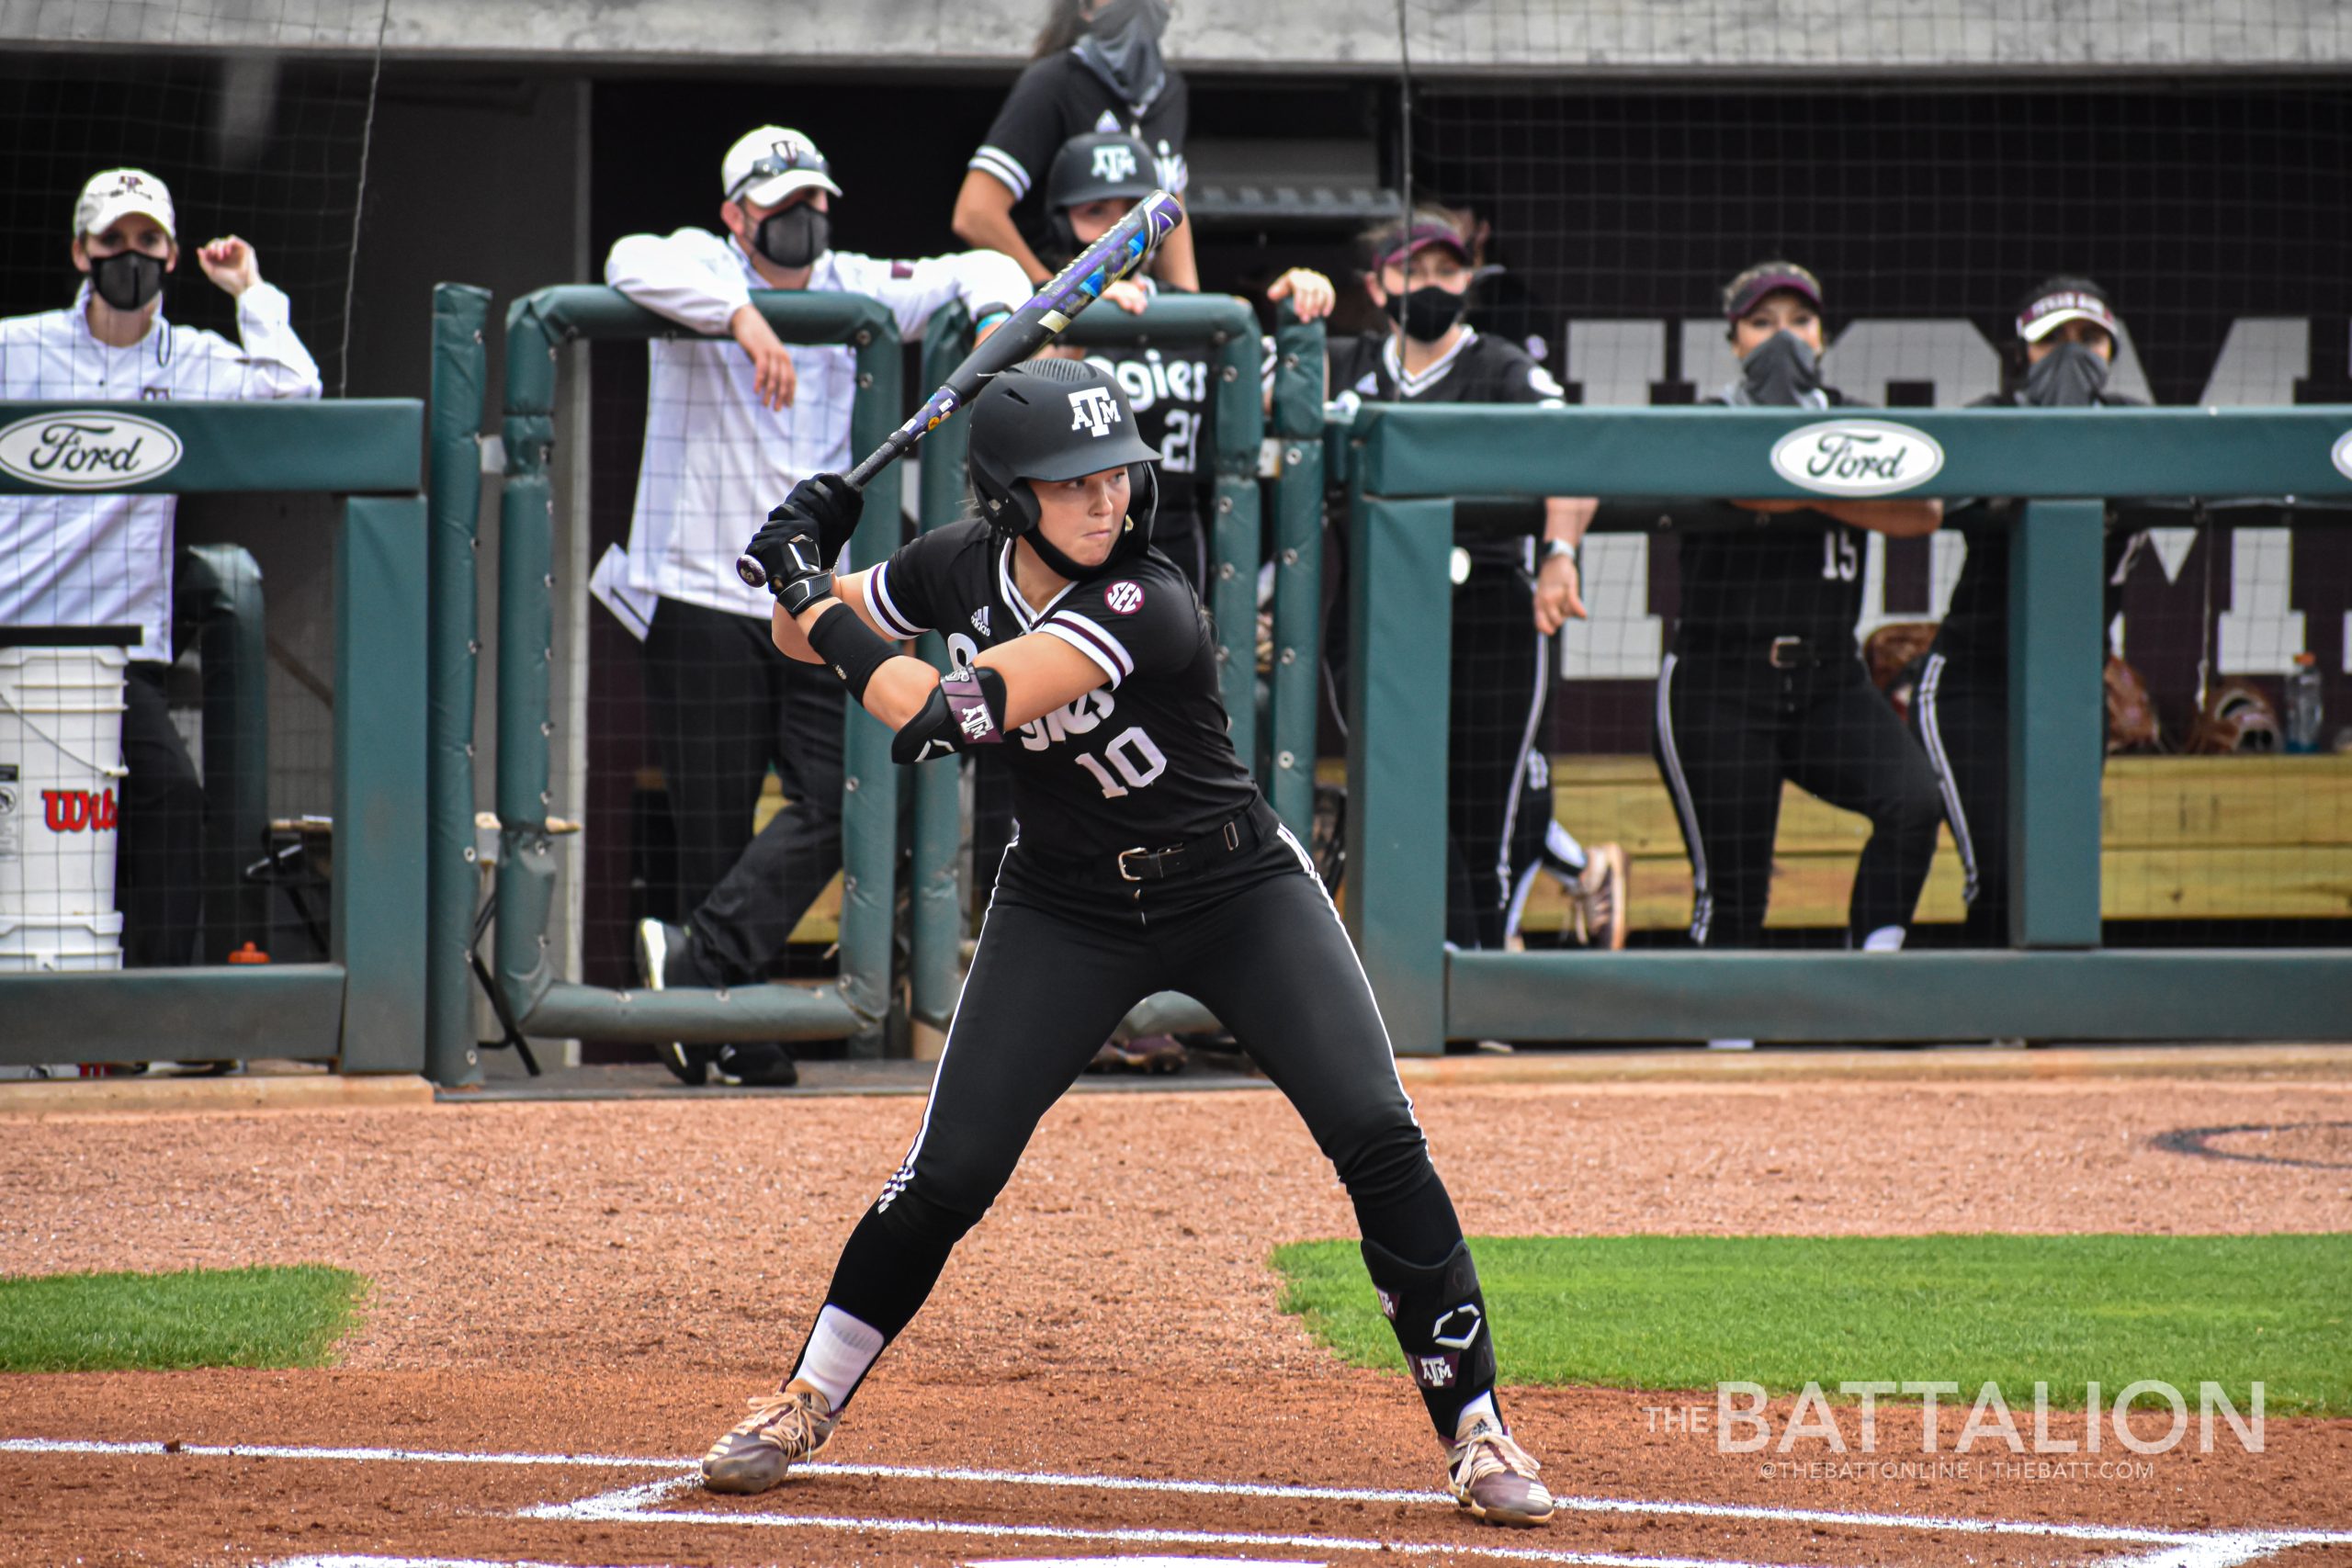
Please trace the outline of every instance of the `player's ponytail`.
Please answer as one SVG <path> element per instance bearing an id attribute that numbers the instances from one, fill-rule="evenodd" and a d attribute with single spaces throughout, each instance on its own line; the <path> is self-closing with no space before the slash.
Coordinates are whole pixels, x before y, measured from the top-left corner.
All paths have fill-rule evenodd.
<path id="1" fill-rule="evenodd" d="M 1033 51 L 1033 59 L 1044 59 L 1071 48 L 1087 29 L 1081 12 L 1084 0 L 1049 0 L 1046 21 L 1036 37 Z"/>

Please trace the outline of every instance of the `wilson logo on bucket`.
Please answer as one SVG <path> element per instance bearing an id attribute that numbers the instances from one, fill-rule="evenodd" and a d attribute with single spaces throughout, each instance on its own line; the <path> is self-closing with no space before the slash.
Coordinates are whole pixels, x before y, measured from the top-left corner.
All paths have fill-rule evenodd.
<path id="1" fill-rule="evenodd" d="M 1805 425 L 1781 437 L 1771 448 L 1770 462 L 1781 477 L 1802 489 L 1839 497 L 1867 497 L 1898 493 L 1921 484 L 1939 471 L 1946 457 L 1939 443 L 1920 430 L 1890 422 L 1869 420 L 1846 420 Z"/>
<path id="2" fill-rule="evenodd" d="M 45 789 L 41 792 L 46 827 L 52 832 L 111 831 L 118 828 L 117 798 L 112 789 L 100 792 L 67 789 Z"/>
<path id="3" fill-rule="evenodd" d="M 134 415 L 89 411 L 51 413 L 18 421 L 0 430 L 0 468 L 18 479 L 47 487 L 74 490 L 99 490 L 127 487 L 160 477 L 176 466 L 185 451 L 178 436 L 165 425 Z"/>

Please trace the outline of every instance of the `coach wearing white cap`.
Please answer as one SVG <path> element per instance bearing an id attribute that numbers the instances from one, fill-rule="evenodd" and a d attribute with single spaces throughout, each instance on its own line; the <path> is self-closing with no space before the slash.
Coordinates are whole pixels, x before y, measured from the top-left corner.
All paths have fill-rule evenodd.
<path id="1" fill-rule="evenodd" d="M 984 324 L 1024 302 L 1032 290 L 1019 265 L 991 251 L 896 262 L 831 249 L 831 201 L 842 195 L 818 147 L 800 131 L 767 125 L 741 137 L 721 160 L 723 234 L 698 228 L 624 237 L 610 251 L 605 280 L 638 303 L 705 336 L 652 341 L 647 423 L 628 552 L 628 585 L 655 603 L 644 640 L 647 705 L 676 829 L 681 902 L 692 911 L 684 927 L 642 922 L 639 953 L 648 986 L 725 987 L 763 977 L 800 918 L 839 869 L 843 690 L 826 668 L 785 659 L 772 642 L 770 595 L 742 583 L 732 565 L 744 542 L 798 479 L 851 468 L 850 418 L 858 378 L 854 351 L 842 345 L 786 347 L 750 300 L 752 289 L 836 290 L 869 296 L 892 310 L 902 335 L 919 335 L 935 310 L 958 299 Z M 775 1045 L 723 1047 L 715 1054 L 668 1045 L 660 1055 L 685 1082 L 704 1082 L 711 1065 L 742 1081 L 791 1082 L 791 1058 Z M 754 839 L 753 814 L 771 763 L 790 804 Z"/>
<path id="2" fill-rule="evenodd" d="M 127 774 L 122 790 L 116 893 L 129 965 L 175 964 L 191 961 L 198 907 L 202 797 L 197 773 L 165 711 L 164 678 L 172 659 L 171 608 L 175 497 L 159 494 L 0 495 L 0 626 L 20 641 L 44 635 L 28 628 L 132 627 L 122 741 Z M 240 344 L 164 319 L 163 294 L 180 260 L 172 196 L 154 175 L 129 168 L 105 171 L 88 180 L 74 205 L 70 255 L 84 282 L 71 308 L 0 321 L 0 399 L 82 401 L 315 398 L 322 391 L 318 367 L 291 327 L 288 297 L 262 280 L 254 247 L 234 236 L 209 241 L 195 253 L 204 276 L 236 300 Z"/>

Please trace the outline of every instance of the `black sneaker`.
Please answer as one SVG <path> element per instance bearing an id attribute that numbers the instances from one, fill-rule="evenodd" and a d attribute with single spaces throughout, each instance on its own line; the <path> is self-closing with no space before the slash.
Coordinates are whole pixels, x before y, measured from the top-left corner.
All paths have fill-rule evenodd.
<path id="1" fill-rule="evenodd" d="M 639 921 L 637 933 L 637 951 L 640 981 L 648 991 L 660 992 L 665 988 L 666 974 L 673 955 L 682 949 L 689 935 L 684 929 L 651 918 Z M 657 1057 L 682 1083 L 698 1088 L 707 1082 L 712 1053 L 708 1048 L 662 1041 L 653 1047 Z"/>
<path id="2" fill-rule="evenodd" d="M 797 1065 L 784 1045 L 773 1042 L 746 1044 L 724 1044 L 716 1049 L 716 1066 L 722 1077 L 736 1084 L 753 1087 L 790 1087 L 797 1083 Z"/>

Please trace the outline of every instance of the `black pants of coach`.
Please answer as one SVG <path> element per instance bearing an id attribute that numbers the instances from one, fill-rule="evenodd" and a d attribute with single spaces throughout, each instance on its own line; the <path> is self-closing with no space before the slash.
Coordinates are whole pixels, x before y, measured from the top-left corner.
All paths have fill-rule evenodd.
<path id="1" fill-rule="evenodd" d="M 128 665 L 121 744 L 126 774 L 121 786 L 116 878 L 116 907 L 123 917 L 124 962 L 127 967 L 180 966 L 193 963 L 202 906 L 201 874 L 205 803 L 200 778 L 167 711 L 168 664 L 138 660 Z"/>
<path id="2" fill-rule="evenodd" d="M 647 705 L 675 828 L 680 902 L 718 971 L 707 976 L 713 985 L 742 983 L 764 975 L 802 916 L 840 869 L 844 692 L 822 665 L 791 660 L 774 648 L 769 622 L 663 598 L 659 601 L 644 647 Z M 788 804 L 754 837 L 754 809 L 772 765 Z"/>
<path id="3" fill-rule="evenodd" d="M 845 1247 L 826 1301 L 892 1339 L 916 1314 L 960 1235 L 984 1215 L 1008 1180 L 1040 1119 L 1072 1084 L 1130 1007 L 1155 990 L 1178 989 L 1209 1007 L 1297 1110 L 1350 1193 L 1364 1236 L 1407 1260 L 1442 1260 L 1462 1241 L 1459 1224 L 1400 1081 L 1378 1009 L 1346 934 L 1305 852 L 1261 801 L 1246 818 L 1254 843 L 1216 868 L 1182 880 L 1124 886 L 1102 865 L 1089 874 L 1028 857 L 1019 842 L 1007 852 L 970 970 L 944 1042 L 924 1119 L 907 1156 Z"/>
<path id="4" fill-rule="evenodd" d="M 1531 767 L 1552 682 L 1553 639 L 1539 634 L 1532 621 L 1532 590 L 1521 572 L 1482 563 L 1453 593 L 1449 713 L 1446 941 L 1461 948 L 1498 949 L 1506 943 L 1508 910 L 1519 878 L 1538 859 L 1552 814 L 1547 766 Z"/>
<path id="5" fill-rule="evenodd" d="M 1778 653 L 1770 638 L 1719 647 L 1679 642 L 1658 676 L 1654 750 L 1677 810 L 1694 875 L 1691 940 L 1705 947 L 1748 947 L 1759 944 L 1769 907 L 1774 842 L 1784 780 L 1871 821 L 1873 829 L 1860 858 L 1849 906 L 1849 940 L 1857 946 L 1877 931 L 1907 931 L 1930 867 L 1943 810 L 1936 779 L 1920 748 L 1869 679 L 1849 637 L 1837 649 L 1780 641 Z"/>
<path id="6" fill-rule="evenodd" d="M 2008 895 L 2007 882 L 2007 660 L 2006 654 L 1938 637 L 1921 671 L 1911 705 L 1909 721 L 1934 770 L 1962 870 L 1966 909 L 1964 933 L 1970 945 L 1998 947 L 2008 945 Z"/>

